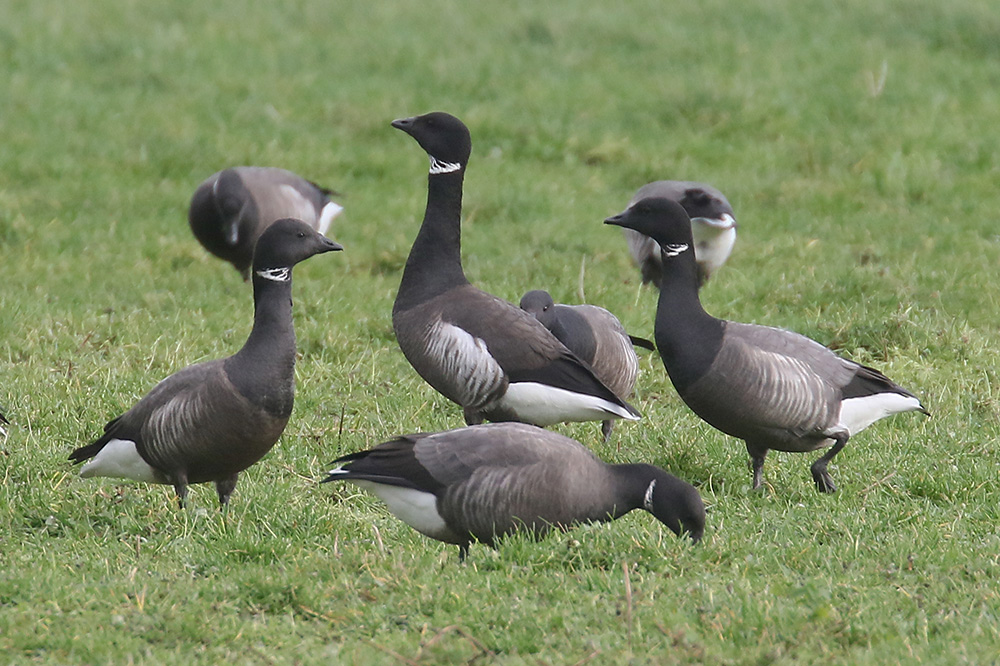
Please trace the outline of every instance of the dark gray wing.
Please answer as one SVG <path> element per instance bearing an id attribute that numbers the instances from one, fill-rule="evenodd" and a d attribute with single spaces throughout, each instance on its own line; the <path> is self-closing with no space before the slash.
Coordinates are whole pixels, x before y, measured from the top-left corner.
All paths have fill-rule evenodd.
<path id="1" fill-rule="evenodd" d="M 840 387 L 850 381 L 853 369 L 829 350 L 803 336 L 779 329 L 727 322 L 722 347 L 707 373 L 689 388 L 684 398 L 695 412 L 715 427 L 737 437 L 753 440 L 763 437 L 817 437 L 836 423 L 841 397 Z"/>
<path id="2" fill-rule="evenodd" d="M 595 348 L 591 366 L 601 381 L 622 398 L 628 398 L 631 394 L 638 377 L 639 363 L 630 337 L 621 322 L 609 311 L 601 307 L 590 305 L 573 306 L 573 310 L 581 315 L 589 323 L 589 328 L 593 333 Z"/>
<path id="3" fill-rule="evenodd" d="M 421 376 L 442 394 L 461 405 L 481 408 L 503 395 L 509 382 L 535 382 L 560 388 L 576 393 L 595 396 L 619 405 L 637 416 L 637 412 L 602 383 L 589 367 L 574 355 L 532 316 L 514 305 L 469 285 L 463 285 L 408 311 L 397 312 L 394 316 L 394 326 L 401 349 Z"/>
<path id="4" fill-rule="evenodd" d="M 568 526 L 574 522 L 607 518 L 611 511 L 606 490 L 609 482 L 602 463 L 587 449 L 570 438 L 525 424 L 504 423 L 476 426 L 438 434 L 421 440 L 416 447 L 417 459 L 446 485 L 439 496 L 438 509 L 449 525 L 458 525 L 481 541 L 490 543 L 498 536 L 524 528 L 541 535 L 554 525 Z"/>
<path id="5" fill-rule="evenodd" d="M 259 221 L 258 237 L 265 227 L 276 220 L 289 217 L 299 219 L 316 229 L 323 209 L 329 201 L 326 191 L 294 173 L 283 169 L 264 167 L 240 167 L 240 174 L 257 207 Z"/>

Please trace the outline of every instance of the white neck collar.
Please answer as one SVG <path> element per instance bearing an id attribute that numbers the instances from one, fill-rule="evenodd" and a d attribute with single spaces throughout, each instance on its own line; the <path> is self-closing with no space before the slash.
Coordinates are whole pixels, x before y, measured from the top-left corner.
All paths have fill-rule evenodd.
<path id="1" fill-rule="evenodd" d="M 288 282 L 291 278 L 291 267 L 278 267 L 256 271 L 256 275 L 257 275 L 265 279 L 277 282 Z"/>
<path id="2" fill-rule="evenodd" d="M 661 247 L 663 252 L 667 257 L 676 257 L 689 249 L 688 244 L 681 243 L 677 244 L 667 244 Z"/>
<path id="3" fill-rule="evenodd" d="M 643 502 L 643 508 L 651 513 L 653 510 L 653 495 L 654 489 L 656 485 L 656 479 L 653 479 L 646 490 L 644 495 Z"/>
<path id="4" fill-rule="evenodd" d="M 439 160 L 433 156 L 429 156 L 430 162 L 430 168 L 429 173 L 432 175 L 447 173 L 451 173 L 460 170 L 462 165 L 459 163 L 452 163 Z"/>

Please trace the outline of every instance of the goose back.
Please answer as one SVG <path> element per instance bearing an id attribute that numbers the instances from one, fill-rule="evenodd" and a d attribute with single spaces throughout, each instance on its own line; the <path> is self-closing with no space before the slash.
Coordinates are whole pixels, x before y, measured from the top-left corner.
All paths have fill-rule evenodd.
<path id="1" fill-rule="evenodd" d="M 276 222 L 262 238 L 255 251 L 253 287 L 255 308 L 253 328 L 241 350 L 229 358 L 196 364 L 183 369 L 164 379 L 123 415 L 106 424 L 104 434 L 91 444 L 77 449 L 69 457 L 75 462 L 87 461 L 81 470 L 81 477 L 109 476 L 174 485 L 183 506 L 188 484 L 215 481 L 221 504 L 227 503 L 238 473 L 258 461 L 276 442 L 288 422 L 293 407 L 295 339 L 291 315 L 291 266 L 315 254 L 342 249 L 300 221 L 285 219 Z"/>
<path id="2" fill-rule="evenodd" d="M 334 218 L 344 209 L 329 198 L 333 192 L 287 170 L 273 167 L 240 166 L 228 168 L 214 174 L 201 183 L 192 197 L 188 214 L 189 224 L 196 238 L 210 253 L 233 264 L 245 279 L 249 279 L 254 247 L 265 230 L 277 220 L 285 218 L 299 219 L 322 234 L 326 234 Z"/>
<path id="3" fill-rule="evenodd" d="M 401 436 L 367 451 L 351 454 L 334 462 L 343 464 L 325 480 L 350 480 L 384 498 L 394 514 L 429 537 L 466 547 L 473 540 L 492 545 L 503 535 L 522 530 L 541 537 L 554 527 L 565 529 L 579 523 L 612 520 L 636 508 L 647 508 L 678 532 L 686 529 L 697 541 L 704 527 L 704 508 L 696 489 L 650 465 L 607 465 L 573 439 L 525 424 L 507 423 L 476 426 L 440 433 Z M 659 482 L 666 510 L 653 509 L 651 497 Z M 418 500 L 415 495 L 421 493 L 434 499 Z"/>
<path id="4" fill-rule="evenodd" d="M 698 264 L 699 284 L 703 284 L 729 258 L 736 239 L 736 224 L 732 206 L 722 192 L 708 184 L 692 181 L 661 180 L 649 183 L 641 187 L 630 200 L 629 207 L 646 198 L 661 197 L 681 203 L 691 220 L 693 240 Z M 623 229 L 629 250 L 640 271 L 643 283 L 648 283 L 658 287 L 662 276 L 662 263 L 658 244 L 651 238 L 632 229 Z"/>
<path id="5" fill-rule="evenodd" d="M 471 136 L 462 121 L 448 114 L 437 112 L 393 121 L 392 125 L 410 134 L 429 155 L 428 192 L 424 217 L 406 263 L 393 308 L 393 328 L 402 352 L 420 376 L 439 392 L 464 408 L 467 423 L 478 423 L 485 419 L 497 421 L 522 421 L 544 426 L 566 421 L 601 420 L 608 418 L 639 419 L 638 413 L 599 381 L 590 368 L 579 360 L 543 326 L 515 306 L 470 285 L 461 264 L 461 208 L 464 173 L 471 151 Z"/>

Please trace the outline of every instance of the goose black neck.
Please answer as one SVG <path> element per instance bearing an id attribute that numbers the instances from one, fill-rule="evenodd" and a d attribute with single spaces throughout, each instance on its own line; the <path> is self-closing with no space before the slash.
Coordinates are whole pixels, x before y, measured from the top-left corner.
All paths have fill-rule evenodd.
<path id="1" fill-rule="evenodd" d="M 615 480 L 615 494 L 618 501 L 613 514 L 615 518 L 619 517 L 635 509 L 644 508 L 645 495 L 650 483 L 654 480 L 659 469 L 652 465 L 640 463 L 633 463 L 629 464 L 620 464 L 611 466 L 612 473 Z"/>
<path id="2" fill-rule="evenodd" d="M 461 212 L 465 166 L 456 171 L 448 173 L 432 174 L 428 175 L 428 195 L 424 219 L 406 262 L 394 309 L 410 307 L 430 299 L 451 288 L 468 283 L 463 270 L 461 260 Z"/>
<path id="3" fill-rule="evenodd" d="M 253 276 L 254 301 L 255 307 L 253 328 L 242 349 L 226 361 L 226 372 L 234 386 L 246 397 L 255 403 L 259 403 L 273 413 L 290 413 L 296 346 L 292 315 L 292 284 L 290 272 L 286 281 L 277 281 L 254 274 Z"/>
<path id="4" fill-rule="evenodd" d="M 724 322 L 708 314 L 701 305 L 698 291 L 699 279 L 697 266 L 692 248 L 672 257 L 661 251 L 663 265 L 654 333 L 658 351 L 674 386 L 680 392 L 703 375 L 712 364 L 721 347 L 724 328 Z"/>
<path id="5" fill-rule="evenodd" d="M 655 466 L 646 464 L 627 464 L 614 466 L 619 485 L 619 493 L 628 507 L 622 514 L 633 508 L 641 508 L 649 512 L 676 534 L 680 535 L 686 532 L 695 543 L 703 537 L 705 522 L 705 513 L 704 504 L 697 490 L 691 485 Z"/>

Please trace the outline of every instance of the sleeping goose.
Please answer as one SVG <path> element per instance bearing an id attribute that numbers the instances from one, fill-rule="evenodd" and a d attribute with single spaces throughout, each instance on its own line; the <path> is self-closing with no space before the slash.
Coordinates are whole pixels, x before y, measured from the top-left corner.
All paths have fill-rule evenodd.
<path id="1" fill-rule="evenodd" d="M 344 209 L 329 198 L 333 192 L 284 169 L 269 167 L 239 166 L 217 172 L 200 184 L 193 195 L 189 210 L 189 224 L 196 238 L 210 253 L 233 264 L 245 280 L 249 280 L 254 244 L 269 225 L 282 218 L 298 218 L 322 234 L 326 235 L 333 219 Z"/>
<path id="2" fill-rule="evenodd" d="M 557 304 L 546 290 L 532 290 L 523 295 L 519 304 L 520 308 L 533 316 L 558 338 L 571 351 L 590 365 L 597 377 L 620 398 L 627 399 L 632 395 L 639 373 L 639 362 L 633 346 L 633 341 L 619 320 L 609 310 L 593 305 L 571 305 Z M 602 433 L 606 442 L 609 438 L 615 422 L 609 419 L 602 422 Z"/>
<path id="3" fill-rule="evenodd" d="M 671 381 L 685 403 L 700 417 L 714 427 L 745 442 L 751 461 L 754 489 L 762 485 L 763 465 L 768 450 L 806 452 L 831 447 L 810 468 L 818 491 L 831 493 L 837 489 L 827 470 L 828 463 L 843 449 L 850 437 L 881 418 L 901 412 L 916 411 L 927 413 L 917 397 L 873 369 L 845 359 L 818 343 L 797 333 L 770 327 L 719 320 L 706 313 L 698 301 L 698 272 L 689 217 L 680 203 L 664 198 L 646 198 L 604 222 L 635 230 L 656 240 L 661 250 L 663 272 L 655 324 L 655 342 Z"/>
<path id="4" fill-rule="evenodd" d="M 296 344 L 291 313 L 292 266 L 316 254 L 343 249 L 301 221 L 284 218 L 269 227 L 257 243 L 253 260 L 254 324 L 246 343 L 235 355 L 186 367 L 160 382 L 132 408 L 106 425 L 102 436 L 91 444 L 77 449 L 68 457 L 75 463 L 87 461 L 80 470 L 81 477 L 112 477 L 173 485 L 183 508 L 189 484 L 215 482 L 221 508 L 226 506 L 237 482 L 238 474 L 263 457 L 277 441 L 289 419 L 293 405 Z"/>
<path id="5" fill-rule="evenodd" d="M 471 151 L 470 132 L 460 120 L 446 113 L 437 112 L 393 121 L 392 125 L 412 136 L 430 157 L 427 204 L 424 218 L 406 263 L 393 310 L 393 326 L 401 351 L 420 376 L 441 394 L 463 407 L 467 424 L 495 421 L 518 421 L 544 426 L 561 422 L 618 419 L 639 420 L 639 413 L 618 396 L 532 316 L 513 305 L 469 284 L 461 263 L 461 210 L 464 174 Z"/>
<path id="6" fill-rule="evenodd" d="M 699 286 L 705 283 L 714 271 L 723 265 L 730 254 L 736 239 L 736 223 L 732 207 L 724 195 L 714 187 L 700 182 L 663 180 L 649 183 L 639 189 L 627 205 L 632 206 L 640 200 L 651 197 L 664 197 L 680 203 L 690 217 L 699 275 Z M 629 249 L 641 272 L 643 282 L 659 286 L 661 271 L 660 251 L 654 240 L 632 229 L 623 229 Z"/>
<path id="7" fill-rule="evenodd" d="M 464 561 L 473 540 L 495 547 L 498 538 L 522 529 L 540 538 L 554 527 L 564 530 L 579 523 L 612 521 L 638 507 L 650 512 L 676 534 L 686 533 L 695 543 L 704 535 L 705 507 L 695 487 L 650 464 L 608 465 L 579 443 L 563 435 L 518 422 L 480 425 L 443 432 L 399 436 L 372 449 L 342 456 L 332 464 L 341 464 L 323 481 L 348 480 L 379 497 L 396 517 L 428 537 L 460 546 L 460 559 Z"/>

